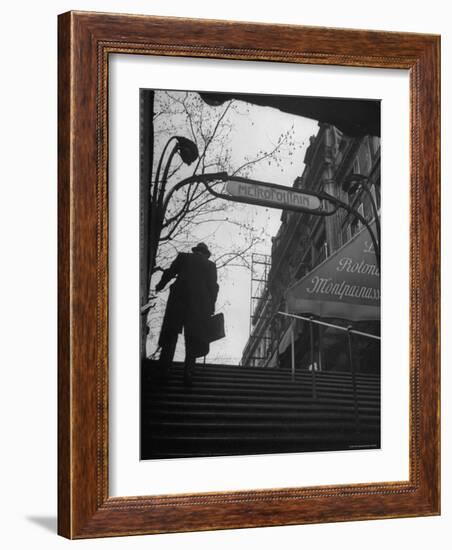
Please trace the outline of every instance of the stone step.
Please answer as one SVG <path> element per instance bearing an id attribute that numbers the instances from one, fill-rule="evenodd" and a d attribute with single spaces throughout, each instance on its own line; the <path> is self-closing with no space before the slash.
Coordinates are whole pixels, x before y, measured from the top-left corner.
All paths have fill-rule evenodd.
<path id="1" fill-rule="evenodd" d="M 328 408 L 337 407 L 349 407 L 354 406 L 353 395 L 342 396 L 338 397 L 333 395 L 329 397 L 320 396 L 316 399 L 312 398 L 311 394 L 305 395 L 286 396 L 282 399 L 280 395 L 273 396 L 265 395 L 261 392 L 257 395 L 231 395 L 227 392 L 219 393 L 200 394 L 194 393 L 172 392 L 164 395 L 144 395 L 142 400 L 143 408 L 146 409 L 150 407 L 154 408 L 160 403 L 164 403 L 169 406 L 180 407 L 189 406 L 198 404 L 204 406 L 210 404 L 217 404 L 222 406 L 245 405 L 249 407 L 254 406 L 285 406 L 289 405 L 293 407 L 301 406 L 306 407 Z M 366 407 L 375 410 L 379 410 L 379 400 L 358 399 L 358 403 L 360 407 Z"/>
<path id="2" fill-rule="evenodd" d="M 191 423 L 205 424 L 216 422 L 222 425 L 231 424 L 243 424 L 245 417 L 248 422 L 259 424 L 267 422 L 290 424 L 299 420 L 334 423 L 340 423 L 353 422 L 355 418 L 354 409 L 346 412 L 326 411 L 305 411 L 301 412 L 295 411 L 286 412 L 273 411 L 261 412 L 249 411 L 230 412 L 232 411 L 213 412 L 209 411 L 165 410 L 160 408 L 150 414 L 143 414 L 143 420 L 145 423 L 148 417 L 153 421 L 149 423 L 166 422 L 174 424 L 182 424 L 185 426 Z M 370 424 L 379 423 L 379 415 L 359 410 L 359 415 L 360 421 Z"/>
<path id="3" fill-rule="evenodd" d="M 247 379 L 229 377 L 227 378 L 222 378 L 210 376 L 205 376 L 204 373 L 195 372 L 193 379 L 193 385 L 199 388 L 213 386 L 261 388 L 295 390 L 299 388 L 311 387 L 313 378 L 311 376 L 293 381 L 289 379 L 283 380 Z M 316 386 L 320 388 L 328 388 L 350 390 L 354 389 L 352 380 L 338 381 L 325 380 L 317 375 L 315 379 Z M 357 381 L 356 386 L 359 391 L 373 393 L 380 391 L 380 386 L 376 384 L 372 385 L 367 384 Z M 183 374 L 179 375 L 170 375 L 166 384 L 167 387 L 176 386 L 183 386 Z M 162 387 L 158 380 L 150 380 L 144 384 L 144 388 L 151 388 L 154 386 Z"/>
<path id="4" fill-rule="evenodd" d="M 291 380 L 291 372 L 286 370 L 268 369 L 233 366 L 202 365 L 198 363 L 196 366 L 196 372 L 205 374 L 207 376 L 213 376 L 219 378 L 223 377 L 246 378 L 250 378 L 256 380 L 261 378 L 269 380 L 274 379 L 287 380 Z M 353 378 L 350 372 L 344 372 L 322 371 L 316 373 L 317 377 L 332 380 L 347 380 Z M 357 380 L 370 384 L 375 383 L 379 384 L 380 377 L 377 375 L 356 373 Z M 296 379 L 311 378 L 311 372 L 304 370 L 297 370 L 295 374 Z M 171 369 L 171 374 L 182 375 L 183 371 L 183 364 L 179 363 L 175 363 Z M 154 362 L 150 365 L 144 367 L 143 372 L 152 374 L 158 370 L 158 363 Z"/>
<path id="5" fill-rule="evenodd" d="M 306 437 L 310 434 L 317 434 L 321 433 L 326 436 L 342 437 L 356 431 L 356 425 L 354 419 L 349 419 L 340 423 L 316 419 L 310 422 L 297 420 L 290 422 L 263 421 L 259 422 L 253 422 L 246 420 L 241 422 L 201 421 L 196 422 L 188 421 L 184 423 L 152 420 L 144 421 L 144 425 L 149 431 L 150 437 L 171 435 L 171 437 L 186 437 L 191 436 L 199 438 L 216 437 L 219 433 L 223 437 L 234 437 L 238 436 L 259 438 L 269 436 L 278 439 L 282 437 L 289 437 L 297 439 L 301 436 Z M 359 426 L 360 430 L 366 433 L 378 433 L 380 424 L 372 424 L 360 419 Z"/>
<path id="6" fill-rule="evenodd" d="M 257 399 L 259 403 L 264 399 L 273 399 L 277 401 L 291 400 L 296 402 L 305 401 L 310 402 L 312 399 L 312 388 L 300 388 L 292 390 L 278 390 L 259 388 L 253 388 L 227 387 L 220 386 L 214 387 L 200 387 L 195 384 L 187 390 L 184 386 L 174 388 L 170 387 L 160 392 L 144 392 L 144 398 L 152 399 L 157 395 L 165 398 L 180 399 L 184 402 L 188 400 L 192 401 L 197 399 L 202 400 L 206 398 L 213 400 L 216 398 L 226 398 L 233 401 L 239 398 L 247 398 L 251 400 Z M 345 401 L 353 400 L 353 391 L 349 391 L 318 388 L 317 393 L 317 399 L 323 401 L 329 401 L 341 399 Z M 380 398 L 379 394 L 365 393 L 357 391 L 358 401 L 379 406 Z"/>

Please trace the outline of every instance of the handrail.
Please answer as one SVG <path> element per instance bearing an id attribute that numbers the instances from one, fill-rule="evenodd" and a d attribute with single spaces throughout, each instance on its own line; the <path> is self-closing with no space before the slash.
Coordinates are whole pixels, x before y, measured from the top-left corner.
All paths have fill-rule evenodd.
<path id="1" fill-rule="evenodd" d="M 346 327 L 329 323 L 311 318 L 279 311 L 277 313 L 285 316 L 299 319 L 325 326 L 331 327 L 340 330 L 367 337 L 378 340 L 381 340 L 381 337 L 376 335 L 360 331 Z"/>

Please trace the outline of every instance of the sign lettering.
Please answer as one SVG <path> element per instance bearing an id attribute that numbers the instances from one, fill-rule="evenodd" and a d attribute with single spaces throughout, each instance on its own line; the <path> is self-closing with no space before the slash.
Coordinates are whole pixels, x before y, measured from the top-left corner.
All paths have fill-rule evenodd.
<path id="1" fill-rule="evenodd" d="M 280 208 L 307 210 L 319 210 L 321 206 L 321 200 L 317 197 L 308 195 L 300 191 L 289 188 L 276 187 L 263 184 L 238 182 L 236 181 L 229 181 L 226 186 L 226 192 L 232 196 L 239 198 L 251 203 Z"/>
<path id="2" fill-rule="evenodd" d="M 355 321 L 380 320 L 380 274 L 373 249 L 369 244 L 368 229 L 363 229 L 359 234 L 319 265 L 310 273 L 287 290 L 286 297 L 288 308 L 291 312 L 305 314 L 309 313 L 323 317 L 340 318 Z"/>

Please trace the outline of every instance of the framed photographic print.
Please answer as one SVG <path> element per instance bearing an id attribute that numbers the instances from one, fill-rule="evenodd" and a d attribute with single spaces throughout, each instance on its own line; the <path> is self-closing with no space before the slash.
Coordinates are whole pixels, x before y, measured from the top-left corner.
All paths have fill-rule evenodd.
<path id="1" fill-rule="evenodd" d="M 70 12 L 59 16 L 59 534 L 77 538 L 430 515 L 439 513 L 439 36 L 80 12 Z"/>

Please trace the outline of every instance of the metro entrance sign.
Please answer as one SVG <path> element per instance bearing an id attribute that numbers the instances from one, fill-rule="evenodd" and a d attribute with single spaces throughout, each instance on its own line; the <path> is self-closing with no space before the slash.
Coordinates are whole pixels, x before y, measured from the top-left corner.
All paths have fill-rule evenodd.
<path id="1" fill-rule="evenodd" d="M 253 182 L 249 180 L 242 181 L 238 178 L 233 180 L 229 180 L 226 185 L 225 190 L 228 194 L 236 200 L 241 202 L 245 202 L 262 206 L 299 211 L 319 211 L 322 207 L 321 200 L 317 197 L 295 189 L 283 186 L 261 182 Z"/>
<path id="2" fill-rule="evenodd" d="M 163 201 L 161 216 L 163 220 L 169 202 L 174 192 L 186 185 L 197 183 L 203 184 L 211 195 L 220 199 L 300 212 L 321 216 L 331 216 L 340 208 L 344 209 L 347 213 L 353 215 L 368 231 L 372 241 L 378 269 L 380 268 L 380 251 L 379 240 L 370 226 L 368 220 L 357 210 L 352 206 L 325 192 L 302 190 L 236 176 L 230 176 L 225 172 L 206 174 L 196 174 L 180 181 L 169 190 Z M 215 182 L 224 182 L 224 192 L 219 192 L 211 186 Z"/>

